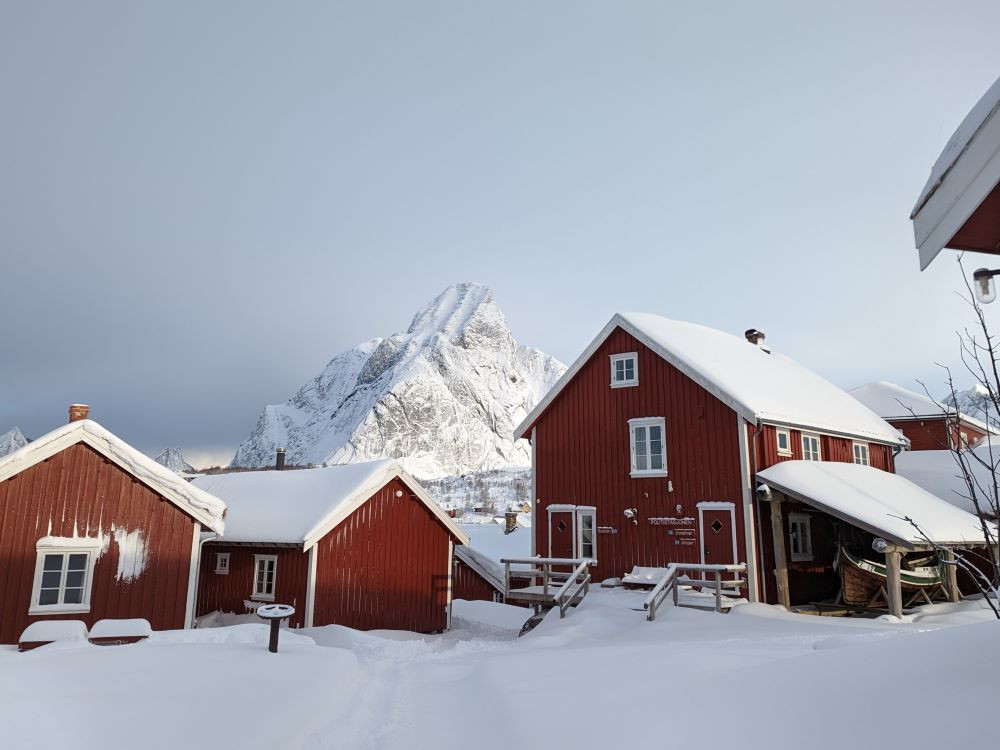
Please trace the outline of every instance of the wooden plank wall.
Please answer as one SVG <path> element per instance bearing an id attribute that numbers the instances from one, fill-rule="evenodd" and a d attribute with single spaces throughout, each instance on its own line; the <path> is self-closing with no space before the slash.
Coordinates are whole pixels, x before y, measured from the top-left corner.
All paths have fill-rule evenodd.
<path id="1" fill-rule="evenodd" d="M 184 624 L 192 538 L 196 522 L 171 503 L 83 443 L 72 446 L 0 483 L 0 616 L 0 643 L 15 643 L 28 623 L 43 619 L 81 619 L 89 626 L 101 618 L 146 618 L 155 630 L 181 628 Z M 131 581 L 117 580 L 119 549 L 112 536 L 108 546 L 94 567 L 90 614 L 28 616 L 36 561 L 36 541 L 44 536 L 88 536 L 111 535 L 112 524 L 127 531 L 140 530 L 149 555 L 142 574 Z"/>
<path id="2" fill-rule="evenodd" d="M 495 588 L 490 584 L 478 573 L 456 557 L 454 569 L 453 598 L 471 601 L 494 601 Z"/>
<path id="3" fill-rule="evenodd" d="M 764 425 L 762 431 L 757 437 L 757 471 L 761 470 L 785 460 L 802 460 L 801 430 L 789 429 L 792 454 L 788 456 L 778 454 L 777 449 L 776 434 L 777 428 L 771 425 Z M 853 463 L 853 443 L 851 439 L 820 434 L 821 452 L 822 460 Z M 875 443 L 868 443 L 870 465 L 885 471 L 894 472 L 892 447 Z"/>
<path id="4" fill-rule="evenodd" d="M 318 543 L 314 625 L 333 623 L 364 630 L 385 628 L 427 632 L 444 630 L 447 626 L 447 592 L 451 561 L 448 530 L 411 492 L 409 487 L 398 478 L 390 482 Z M 396 490 L 403 492 L 402 497 L 395 497 Z"/>
<path id="5" fill-rule="evenodd" d="M 296 613 L 290 621 L 291 627 L 303 627 L 305 622 L 306 591 L 308 576 L 308 555 L 302 552 L 301 547 L 247 546 L 210 542 L 203 547 L 199 578 L 198 604 L 197 611 L 200 616 L 216 610 L 239 614 L 247 614 L 243 601 L 251 599 L 254 583 L 254 555 L 277 555 L 274 603 L 290 604 L 295 607 Z M 230 567 L 228 575 L 215 574 L 217 553 L 230 553 Z"/>
<path id="6" fill-rule="evenodd" d="M 737 538 L 740 558 L 745 560 L 738 426 L 735 412 L 619 327 L 612 333 L 536 422 L 536 490 L 538 501 L 534 530 L 538 554 L 548 555 L 548 504 L 597 505 L 597 525 L 617 532 L 597 534 L 597 566 L 591 571 L 595 580 L 624 575 L 635 565 L 663 566 L 671 562 L 699 562 L 699 544 L 684 545 L 667 527 L 650 525 L 650 517 L 697 517 L 696 503 L 703 501 L 731 501 L 736 507 Z M 630 478 L 629 418 L 665 417 L 666 458 L 672 490 L 666 478 Z M 610 388 L 610 354 L 638 352 L 638 386 Z M 624 518 L 625 509 L 638 509 L 637 525 Z"/>

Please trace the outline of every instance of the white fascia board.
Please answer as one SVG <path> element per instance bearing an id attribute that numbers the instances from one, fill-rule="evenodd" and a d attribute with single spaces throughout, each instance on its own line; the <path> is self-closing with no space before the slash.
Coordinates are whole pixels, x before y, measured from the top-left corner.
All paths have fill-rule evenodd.
<path id="1" fill-rule="evenodd" d="M 469 544 L 470 538 L 440 506 L 432 499 L 418 482 L 394 462 L 361 489 L 352 497 L 338 505 L 335 510 L 322 520 L 309 532 L 305 535 L 302 548 L 304 552 L 308 551 L 321 539 L 345 520 L 387 484 L 398 477 L 410 488 L 421 503 L 427 507 L 460 544 Z"/>
<path id="2" fill-rule="evenodd" d="M 152 482 L 136 476 L 131 467 L 117 455 L 108 442 L 95 435 L 86 428 L 87 420 L 79 420 L 71 423 L 72 427 L 58 429 L 61 433 L 49 439 L 45 436 L 36 439 L 17 451 L 0 460 L 0 482 L 18 474 L 76 444 L 84 443 L 137 480 L 206 527 L 219 532 L 220 520 L 204 510 L 192 505 L 166 485 Z"/>
<path id="3" fill-rule="evenodd" d="M 926 269 L 987 196 L 1000 182 L 1000 116 L 991 116 L 985 123 L 924 202 L 916 207 L 912 215 L 915 243 L 919 253 L 921 271 Z"/>

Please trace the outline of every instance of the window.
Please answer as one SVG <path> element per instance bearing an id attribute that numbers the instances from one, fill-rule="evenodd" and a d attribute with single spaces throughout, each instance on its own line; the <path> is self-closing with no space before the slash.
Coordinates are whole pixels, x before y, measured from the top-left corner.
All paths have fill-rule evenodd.
<path id="1" fill-rule="evenodd" d="M 960 449 L 964 450 L 969 448 L 969 437 L 967 432 L 961 430 L 960 435 Z"/>
<path id="2" fill-rule="evenodd" d="M 867 466 L 870 465 L 869 452 L 869 448 L 868 444 L 855 442 L 853 445 L 853 451 L 854 463 Z"/>
<path id="3" fill-rule="evenodd" d="M 611 368 L 611 387 L 620 387 L 633 386 L 638 384 L 637 362 L 637 352 L 612 355 L 610 356 Z"/>
<path id="4" fill-rule="evenodd" d="M 36 568 L 29 614 L 61 613 L 89 613 L 94 556 L 100 542 L 95 539 L 93 544 L 85 544 L 89 540 L 77 539 L 60 539 L 46 538 L 46 542 L 37 544 Z M 79 546 L 61 546 L 67 542 L 85 543 Z"/>
<path id="5" fill-rule="evenodd" d="M 255 555 L 255 572 L 252 599 L 274 600 L 277 556 L 273 555 Z"/>
<path id="6" fill-rule="evenodd" d="M 779 455 L 791 456 L 792 454 L 789 431 L 784 429 L 778 429 L 776 432 L 776 439 L 777 451 Z"/>
<path id="7" fill-rule="evenodd" d="M 818 461 L 822 460 L 820 446 L 820 436 L 803 433 L 801 437 L 802 445 L 802 456 L 803 460 Z"/>
<path id="8" fill-rule="evenodd" d="M 228 575 L 229 571 L 230 553 L 216 553 L 216 562 L 215 573 L 221 575 Z"/>
<path id="9" fill-rule="evenodd" d="M 596 559 L 596 511 L 592 508 L 581 508 L 577 510 L 578 516 L 578 533 L 577 556 L 581 558 L 591 559 L 592 560 Z"/>
<path id="10" fill-rule="evenodd" d="M 664 439 L 665 423 L 664 418 L 644 418 L 629 420 L 631 441 L 631 476 L 667 476 Z"/>
<path id="11" fill-rule="evenodd" d="M 789 536 L 790 556 L 792 561 L 809 561 L 813 560 L 810 516 L 800 513 L 790 513 L 789 518 Z"/>

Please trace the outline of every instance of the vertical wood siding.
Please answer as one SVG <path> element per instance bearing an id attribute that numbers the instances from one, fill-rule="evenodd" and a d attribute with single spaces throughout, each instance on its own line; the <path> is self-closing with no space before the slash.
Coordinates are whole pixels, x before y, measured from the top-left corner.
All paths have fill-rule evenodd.
<path id="1" fill-rule="evenodd" d="M 698 501 L 729 501 L 735 504 L 739 558 L 745 560 L 739 444 L 736 413 L 626 332 L 616 328 L 537 421 L 535 477 L 538 503 L 534 528 L 538 555 L 549 555 L 547 507 L 553 503 L 597 506 L 597 526 L 612 528 L 617 532 L 597 534 L 597 566 L 591 571 L 595 580 L 624 575 L 635 565 L 663 566 L 671 562 L 700 562 L 700 544 L 697 526 L 694 545 L 683 545 L 671 527 L 651 525 L 650 517 L 697 517 Z M 665 444 L 669 477 L 631 479 L 629 419 L 641 417 L 665 417 Z M 610 388 L 610 354 L 638 352 L 638 386 Z M 637 525 L 624 518 L 625 509 L 638 509 Z"/>
<path id="2" fill-rule="evenodd" d="M 902 420 L 890 421 L 890 424 L 904 434 L 911 442 L 911 450 L 917 451 L 924 450 L 947 450 L 950 446 L 948 436 L 949 429 L 946 419 L 910 420 Z M 959 428 L 951 427 L 952 439 L 957 442 L 961 432 L 965 432 L 971 444 L 985 436 L 985 432 L 964 424 Z"/>
<path id="3" fill-rule="evenodd" d="M 306 591 L 308 576 L 308 554 L 302 552 L 301 547 L 286 547 L 237 545 L 213 542 L 203 546 L 199 578 L 198 603 L 197 611 L 200 616 L 216 610 L 241 614 L 247 613 L 244 600 L 250 600 L 254 589 L 254 555 L 273 555 L 277 557 L 274 602 L 293 605 L 296 611 L 289 624 L 293 627 L 303 627 L 305 622 Z M 230 553 L 229 573 L 224 575 L 215 573 L 217 553 Z"/>
<path id="4" fill-rule="evenodd" d="M 757 462 L 756 470 L 760 471 L 785 460 L 802 460 L 802 444 L 801 439 L 802 431 L 793 429 L 789 430 L 792 455 L 778 455 L 776 433 L 778 428 L 771 425 L 765 425 L 756 440 Z M 853 443 L 860 441 L 820 434 L 821 460 L 853 463 Z M 891 446 L 868 442 L 870 465 L 885 471 L 894 472 Z M 813 431 L 808 434 L 818 434 Z"/>
<path id="5" fill-rule="evenodd" d="M 182 628 L 184 624 L 192 538 L 196 522 L 160 495 L 83 443 L 74 445 L 0 483 L 0 623 L 0 643 L 15 643 L 29 622 L 51 619 L 81 619 L 89 626 L 101 618 L 146 618 L 156 630 Z M 102 534 L 110 536 L 109 544 L 94 566 L 90 613 L 28 616 L 36 561 L 36 541 L 46 535 L 96 537 Z M 142 573 L 131 581 L 117 580 L 119 550 L 112 534 L 112 525 L 127 532 L 139 530 L 149 555 Z"/>
<path id="6" fill-rule="evenodd" d="M 388 628 L 425 632 L 441 631 L 447 627 L 447 591 L 451 566 L 450 533 L 428 508 L 412 495 L 409 487 L 398 478 L 390 482 L 334 529 L 318 542 L 314 625 L 338 624 L 363 630 Z M 404 494 L 396 498 L 397 489 Z"/>
<path id="7" fill-rule="evenodd" d="M 453 584 L 453 598 L 471 601 L 479 600 L 486 601 L 493 601 L 497 590 L 474 570 L 460 560 L 456 558 L 455 562 Z"/>

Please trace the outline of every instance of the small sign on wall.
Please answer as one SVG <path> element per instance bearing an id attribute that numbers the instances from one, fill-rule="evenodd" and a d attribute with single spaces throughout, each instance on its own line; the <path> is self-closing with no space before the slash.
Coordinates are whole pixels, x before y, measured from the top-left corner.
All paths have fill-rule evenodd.
<path id="1" fill-rule="evenodd" d="M 619 530 L 615 527 L 607 526 L 598 526 L 596 531 L 600 534 L 617 534 Z"/>
<path id="2" fill-rule="evenodd" d="M 694 526 L 695 522 L 695 519 L 691 517 L 650 517 L 648 520 L 651 525 L 656 526 Z"/>

